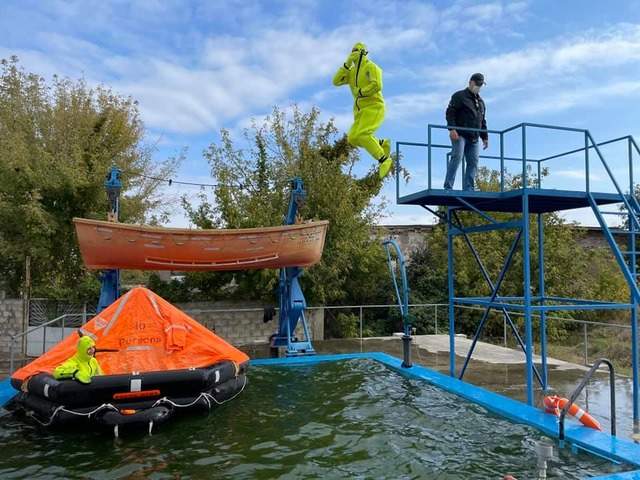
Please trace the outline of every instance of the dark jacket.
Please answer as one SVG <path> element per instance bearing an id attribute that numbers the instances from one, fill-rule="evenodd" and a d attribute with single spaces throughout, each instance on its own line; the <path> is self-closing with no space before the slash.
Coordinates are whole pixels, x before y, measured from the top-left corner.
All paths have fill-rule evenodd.
<path id="1" fill-rule="evenodd" d="M 485 114 L 486 110 L 485 104 L 480 96 L 471 92 L 468 87 L 464 89 L 456 92 L 452 96 L 446 111 L 447 126 L 487 129 Z M 479 136 L 484 140 L 488 139 L 488 132 L 474 132 L 458 130 L 459 135 L 476 142 Z"/>

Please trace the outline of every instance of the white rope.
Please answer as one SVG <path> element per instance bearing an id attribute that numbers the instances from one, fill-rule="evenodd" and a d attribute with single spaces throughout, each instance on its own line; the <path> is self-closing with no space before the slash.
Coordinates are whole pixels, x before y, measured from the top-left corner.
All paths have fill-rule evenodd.
<path id="1" fill-rule="evenodd" d="M 165 403 L 169 404 L 177 408 L 187 408 L 194 405 L 198 402 L 203 398 L 207 403 L 208 408 L 211 409 L 211 404 L 210 400 L 213 400 L 216 404 L 221 405 L 237 397 L 243 391 L 247 383 L 247 379 L 245 375 L 242 387 L 236 394 L 231 397 L 227 399 L 222 401 L 218 401 L 213 395 L 206 392 L 202 392 L 195 400 L 187 404 L 180 404 L 173 401 L 165 397 L 158 400 L 152 405 L 152 408 L 158 405 Z"/>
<path id="2" fill-rule="evenodd" d="M 218 401 L 213 395 L 205 393 L 204 394 L 210 397 L 216 404 L 221 405 L 237 397 L 244 389 L 247 383 L 247 378 L 246 376 L 242 377 L 244 378 L 243 384 L 241 388 L 236 394 L 231 397 L 227 399 L 222 401 Z"/>
<path id="3" fill-rule="evenodd" d="M 195 400 L 190 403 L 186 404 L 180 404 L 175 402 L 171 400 L 166 397 L 161 398 L 154 403 L 151 408 L 153 408 L 164 403 L 167 403 L 177 408 L 187 408 L 194 405 L 202 398 L 205 393 L 201 393 Z M 209 405 L 209 401 L 205 399 Z"/>
<path id="4" fill-rule="evenodd" d="M 193 406 L 202 399 L 204 399 L 209 409 L 211 408 L 211 400 L 218 405 L 221 405 L 236 398 L 244 389 L 247 383 L 247 379 L 244 375 L 241 389 L 231 397 L 222 401 L 218 401 L 213 395 L 203 391 L 195 400 L 187 404 L 179 404 L 165 397 L 158 400 L 150 407 L 153 408 L 164 403 L 167 403 L 177 408 L 187 408 Z M 90 417 L 96 413 L 104 409 L 109 409 L 117 412 L 121 411 L 116 407 L 108 402 L 97 407 L 93 410 L 89 412 L 78 412 L 68 409 L 63 405 L 57 407 L 47 422 L 43 422 L 34 415 L 30 414 L 31 417 L 43 426 L 47 426 L 51 425 L 55 418 L 60 412 L 64 412 L 73 415 L 85 417 Z"/>
<path id="5" fill-rule="evenodd" d="M 106 403 L 101 405 L 93 410 L 85 413 L 72 411 L 62 407 L 61 410 L 67 413 L 72 414 L 79 416 L 87 416 L 89 417 L 94 414 L 103 409 L 110 409 L 119 412 L 119 409 L 113 405 L 109 403 Z"/>
<path id="6" fill-rule="evenodd" d="M 114 410 L 119 411 L 116 407 L 111 404 L 103 404 L 91 411 L 86 413 L 73 411 L 68 409 L 63 405 L 58 406 L 53 413 L 47 422 L 43 422 L 38 419 L 34 414 L 30 414 L 31 417 L 43 426 L 48 426 L 52 424 L 55 418 L 60 412 L 64 412 L 70 414 L 78 416 L 85 416 L 89 417 L 97 412 L 106 408 Z"/>

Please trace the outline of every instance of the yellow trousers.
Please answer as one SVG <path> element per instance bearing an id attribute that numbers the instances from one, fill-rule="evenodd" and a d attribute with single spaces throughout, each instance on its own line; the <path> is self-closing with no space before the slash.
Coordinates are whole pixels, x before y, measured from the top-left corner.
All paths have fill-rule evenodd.
<path id="1" fill-rule="evenodd" d="M 377 138 L 373 135 L 383 122 L 385 113 L 384 104 L 373 104 L 354 111 L 354 122 L 348 134 L 348 140 L 351 145 L 364 148 L 375 160 L 378 160 L 385 154 Z"/>

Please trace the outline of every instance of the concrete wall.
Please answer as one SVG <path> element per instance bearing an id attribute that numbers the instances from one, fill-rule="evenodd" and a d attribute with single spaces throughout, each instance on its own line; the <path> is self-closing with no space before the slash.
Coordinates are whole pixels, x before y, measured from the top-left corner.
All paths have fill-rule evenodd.
<path id="1" fill-rule="evenodd" d="M 247 345 L 263 343 L 267 343 L 270 335 L 274 333 L 278 325 L 277 311 L 272 321 L 266 323 L 263 320 L 263 310 L 261 306 L 243 304 L 235 305 L 223 303 L 198 302 L 194 303 L 175 304 L 176 306 L 223 338 L 235 345 Z M 312 340 L 324 340 L 324 309 L 315 309 L 305 312 Z M 302 328 L 299 326 L 295 333 L 299 338 L 303 338 Z"/>
<path id="2" fill-rule="evenodd" d="M 373 228 L 372 237 L 380 237 L 383 239 L 393 239 L 397 241 L 406 259 L 409 260 L 414 252 L 423 249 L 426 244 L 426 238 L 435 227 L 432 225 L 380 225 Z"/>
<path id="3" fill-rule="evenodd" d="M 8 299 L 0 298 L 0 357 L 7 357 L 10 347 L 10 337 L 23 331 L 23 301 L 19 299 Z M 14 347 L 17 351 L 21 349 L 21 342 Z"/>
<path id="4" fill-rule="evenodd" d="M 372 237 L 392 238 L 398 242 L 406 258 L 410 259 L 412 253 L 425 247 L 425 237 L 429 236 L 435 225 L 423 224 L 425 225 L 380 225 L 373 227 L 372 233 Z M 601 248 L 610 249 L 600 227 L 580 226 L 568 225 L 563 228 L 568 228 L 575 231 L 581 235 L 579 242 L 584 248 Z M 617 241 L 623 245 L 626 240 L 625 235 L 619 234 L 615 235 Z"/>
<path id="5" fill-rule="evenodd" d="M 278 325 L 278 319 L 276 315 L 272 321 L 267 323 L 263 322 L 263 308 L 254 305 L 204 302 L 199 303 L 176 304 L 176 306 L 224 339 L 235 346 L 255 345 L 268 343 L 270 335 L 275 332 Z M 64 331 L 58 326 L 46 327 L 46 339 L 44 328 L 30 333 L 27 339 L 27 356 L 38 356 L 56 344 L 76 329 L 65 327 Z M 324 340 L 324 309 L 314 309 L 306 313 L 312 340 Z M 9 348 L 8 344 L 9 336 L 5 335 L 0 338 L 0 354 L 8 355 Z M 22 302 L 18 300 L 20 316 L 16 318 L 21 322 Z M 302 328 L 298 327 L 296 333 L 298 337 L 303 338 Z M 22 331 L 20 323 L 13 332 Z M 19 343 L 16 347 L 16 353 L 19 353 Z M 0 312 L 3 305 L 0 301 Z"/>

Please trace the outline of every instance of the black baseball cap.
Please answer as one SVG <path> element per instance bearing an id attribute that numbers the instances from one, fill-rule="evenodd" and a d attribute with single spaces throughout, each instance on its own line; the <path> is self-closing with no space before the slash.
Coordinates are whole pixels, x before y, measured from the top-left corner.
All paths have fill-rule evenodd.
<path id="1" fill-rule="evenodd" d="M 470 81 L 473 81 L 476 85 L 481 86 L 485 84 L 486 84 L 483 73 L 475 73 L 470 77 Z"/>

